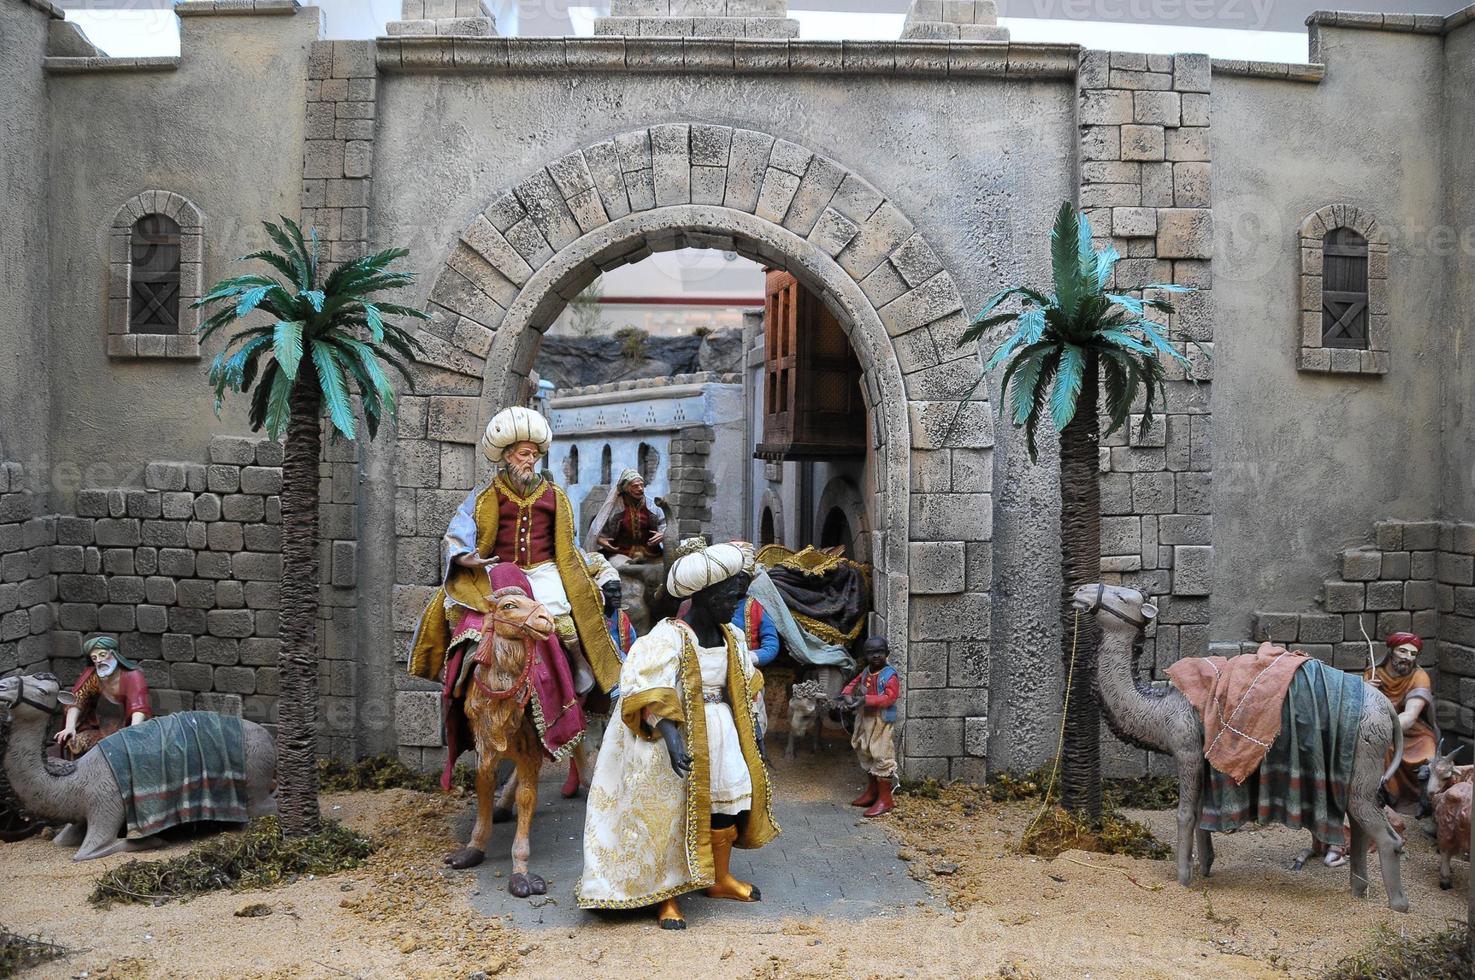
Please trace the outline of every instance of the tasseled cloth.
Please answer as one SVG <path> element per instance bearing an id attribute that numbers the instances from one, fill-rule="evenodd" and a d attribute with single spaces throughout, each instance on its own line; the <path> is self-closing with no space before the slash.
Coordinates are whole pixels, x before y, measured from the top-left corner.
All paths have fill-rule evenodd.
<path id="1" fill-rule="evenodd" d="M 1258 768 L 1281 728 L 1281 707 L 1296 671 L 1308 660 L 1306 654 L 1265 643 L 1254 653 L 1227 659 L 1222 657 L 1197 657 L 1178 661 L 1166 670 L 1169 678 L 1197 710 L 1203 722 L 1205 758 L 1214 768 L 1240 783 Z"/>
<path id="2" fill-rule="evenodd" d="M 200 710 L 173 714 L 121 730 L 102 740 L 98 746 L 111 770 L 123 797 L 129 838 L 145 837 L 184 823 L 201 821 L 247 823 L 247 788 L 243 729 L 239 718 Z"/>

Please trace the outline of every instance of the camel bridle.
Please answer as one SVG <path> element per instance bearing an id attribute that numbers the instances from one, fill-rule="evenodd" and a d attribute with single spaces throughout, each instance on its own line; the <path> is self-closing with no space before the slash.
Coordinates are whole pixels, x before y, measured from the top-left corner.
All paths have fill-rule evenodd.
<path id="1" fill-rule="evenodd" d="M 1114 608 L 1106 602 L 1105 589 L 1107 585 L 1098 582 L 1094 599 L 1085 611 L 1091 613 L 1098 611 L 1105 612 L 1131 625 L 1140 630 L 1144 630 L 1148 624 L 1147 620 L 1137 618 L 1126 612 Z"/>
<path id="2" fill-rule="evenodd" d="M 13 708 L 19 704 L 25 704 L 49 716 L 60 714 L 63 709 L 59 702 L 53 705 L 47 705 L 27 697 L 25 684 L 27 677 L 17 677 L 16 697 L 14 701 L 8 702 L 8 707 Z"/>
<path id="3" fill-rule="evenodd" d="M 539 614 L 548 615 L 545 604 L 536 602 L 522 619 L 513 619 L 497 615 L 495 611 L 487 615 L 486 619 L 492 623 L 514 627 L 522 633 L 525 650 L 525 660 L 523 670 L 510 686 L 502 690 L 493 689 L 481 679 L 478 673 L 472 672 L 473 685 L 485 696 L 495 700 L 516 699 L 520 705 L 527 705 L 533 690 L 530 681 L 531 671 L 536 654 L 536 640 L 546 639 L 546 635 L 532 628 L 528 623 Z M 474 658 L 478 664 L 487 665 L 479 650 Z M 495 628 L 491 633 L 495 637 Z"/>

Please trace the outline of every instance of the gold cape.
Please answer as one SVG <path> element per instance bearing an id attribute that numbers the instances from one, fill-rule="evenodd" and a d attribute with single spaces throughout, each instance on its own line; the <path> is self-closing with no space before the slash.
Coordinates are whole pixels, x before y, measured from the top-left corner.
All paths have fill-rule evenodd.
<path id="1" fill-rule="evenodd" d="M 584 835 L 584 869 L 575 893 L 581 908 L 635 908 L 712 885 L 710 762 L 700 668 L 693 633 L 686 625 L 668 618 L 634 643 L 621 670 L 619 708 L 622 724 L 611 724 L 604 737 L 589 792 Z M 739 824 L 738 848 L 759 848 L 781 832 L 772 812 L 772 791 L 768 772 L 758 750 L 752 700 L 763 681 L 735 628 L 723 626 L 728 650 L 727 690 L 743 756 L 752 782 L 752 808 Z M 663 739 L 645 721 L 646 711 L 681 724 L 694 767 L 684 781 L 672 771 Z"/>
<path id="2" fill-rule="evenodd" d="M 603 617 L 603 599 L 574 540 L 574 528 L 570 501 L 559 487 L 551 485 L 555 496 L 554 561 L 571 608 L 571 615 L 585 655 L 602 690 L 608 691 L 618 680 L 621 664 Z M 452 562 L 445 583 L 433 594 L 421 618 L 413 640 L 408 670 L 411 675 L 432 680 L 439 678 L 452 638 L 451 610 L 457 607 L 484 613 L 490 611 L 487 579 L 484 571 L 465 567 Z M 477 553 L 489 556 L 496 540 L 498 520 L 497 487 L 500 480 L 493 480 L 477 497 L 474 507 L 477 527 Z"/>

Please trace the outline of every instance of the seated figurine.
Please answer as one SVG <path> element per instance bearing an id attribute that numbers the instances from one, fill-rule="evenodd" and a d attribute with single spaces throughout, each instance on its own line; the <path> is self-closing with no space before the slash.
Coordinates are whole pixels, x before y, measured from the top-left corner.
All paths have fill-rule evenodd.
<path id="1" fill-rule="evenodd" d="M 54 737 L 55 743 L 61 747 L 68 758 L 78 758 L 108 736 L 126 727 L 139 724 L 152 717 L 149 689 L 140 666 L 120 654 L 118 641 L 110 636 L 96 636 L 83 643 L 83 654 L 90 662 L 71 691 L 75 701 L 66 711 L 64 726 Z"/>
<path id="2" fill-rule="evenodd" d="M 1405 814 L 1417 814 L 1427 803 L 1423 797 L 1424 780 L 1419 771 L 1431 763 L 1437 754 L 1438 742 L 1437 725 L 1434 719 L 1434 699 L 1429 674 L 1417 665 L 1423 642 L 1417 635 L 1406 632 L 1395 632 L 1386 638 L 1387 653 L 1382 662 L 1364 672 L 1364 680 L 1380 690 L 1393 704 L 1404 732 L 1404 751 L 1400 766 L 1386 787 L 1394 809 Z"/>
<path id="3" fill-rule="evenodd" d="M 600 551 L 617 567 L 623 564 L 659 560 L 663 554 L 665 515 L 659 511 L 652 511 L 645 499 L 646 482 L 635 469 L 625 469 L 590 527 L 590 535 Z"/>

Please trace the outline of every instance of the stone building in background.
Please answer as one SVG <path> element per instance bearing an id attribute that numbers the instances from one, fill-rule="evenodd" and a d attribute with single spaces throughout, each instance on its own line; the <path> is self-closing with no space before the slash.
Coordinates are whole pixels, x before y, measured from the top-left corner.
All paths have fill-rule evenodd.
<path id="1" fill-rule="evenodd" d="M 988 768 L 1037 765 L 1052 749 L 1059 711 L 1057 489 L 1050 453 L 1031 466 L 1017 434 L 996 422 L 994 386 L 959 408 L 980 361 L 956 340 L 986 297 L 1005 284 L 1046 281 L 1049 224 L 1062 199 L 1085 206 L 1099 238 L 1122 251 L 1118 288 L 1168 281 L 1196 287 L 1168 326 L 1214 354 L 1169 381 L 1165 416 L 1144 435 L 1119 433 L 1101 451 L 1106 575 L 1150 593 L 1162 612 L 1143 654 L 1151 668 L 1273 634 L 1350 669 L 1361 664 L 1360 627 L 1420 631 L 1447 731 L 1475 730 L 1475 373 L 1463 336 L 1475 306 L 1475 122 L 1466 103 L 1475 81 L 1473 16 L 1319 13 L 1311 17 L 1309 63 L 1277 64 L 1010 42 L 996 31 L 990 2 L 917 0 L 899 41 L 805 41 L 781 0 L 628 1 L 586 38 L 503 38 L 475 0 L 411 0 L 377 40 L 322 42 L 319 12 L 287 0 L 181 2 L 179 58 L 106 58 L 43 0 L 0 0 L 4 203 L 6 289 L 0 300 L 0 594 L 0 667 L 75 672 L 84 631 L 115 630 L 165 707 L 212 706 L 272 719 L 280 451 L 248 437 L 241 403 L 215 417 L 184 302 L 265 242 L 259 221 L 284 214 L 316 227 L 334 262 L 386 245 L 408 246 L 421 279 L 409 298 L 434 313 L 396 431 L 374 444 L 327 443 L 323 463 L 323 750 L 344 755 L 389 751 L 432 765 L 442 751 L 424 691 L 400 669 L 411 627 L 433 586 L 447 517 L 486 472 L 475 441 L 494 410 L 527 397 L 541 333 L 600 272 L 678 247 L 727 249 L 794 278 L 838 327 L 854 359 L 855 449 L 843 462 L 804 460 L 791 442 L 731 463 L 754 492 L 746 526 L 815 524 L 827 493 L 874 569 L 873 629 L 889 637 L 907 690 L 900 748 L 908 776 L 981 778 Z M 749 326 L 740 401 L 750 418 L 773 417 L 770 320 Z M 1113 768 L 1142 772 L 1146 754 L 1114 745 Z M 716 533 L 720 506 L 691 519 Z"/>

